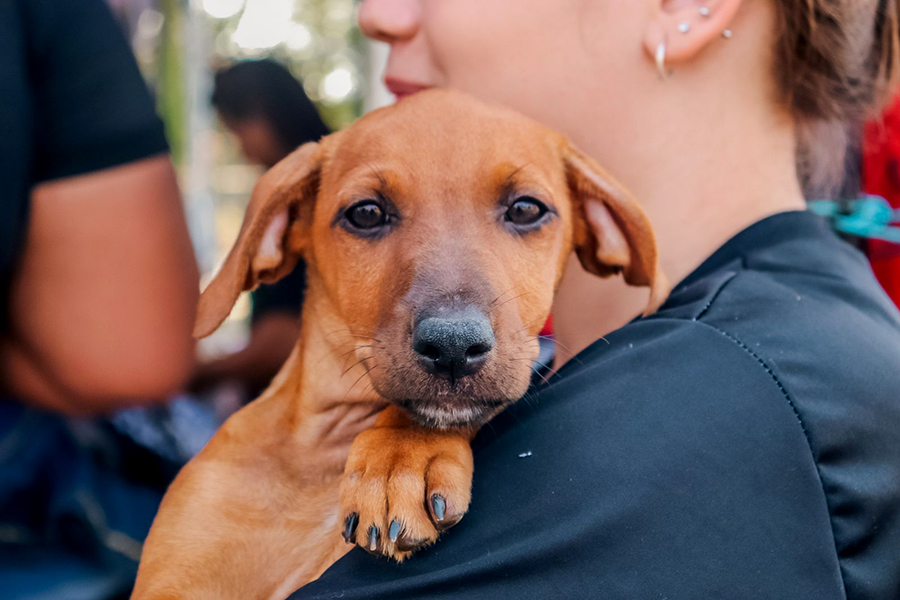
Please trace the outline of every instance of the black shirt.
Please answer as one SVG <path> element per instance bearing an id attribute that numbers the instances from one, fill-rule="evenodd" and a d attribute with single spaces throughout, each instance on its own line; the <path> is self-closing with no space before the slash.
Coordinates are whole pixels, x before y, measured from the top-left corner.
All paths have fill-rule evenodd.
<path id="1" fill-rule="evenodd" d="M 833 235 L 825 221 L 799 211 L 767 218 L 737 235 L 678 286 L 660 312 L 614 332 L 570 361 L 554 379 L 498 417 L 476 437 L 473 492 L 470 513 L 434 546 L 399 566 L 355 550 L 291 599 L 338 598 L 545 599 L 549 598 L 670 599 L 900 599 L 900 316 L 875 281 L 863 256 Z"/>
<path id="2" fill-rule="evenodd" d="M 103 0 L 0 0 L 0 304 L 6 299 L 8 282 L 24 237 L 31 187 L 40 182 L 96 171 L 165 152 L 167 148 L 162 125 L 124 35 Z"/>
<path id="3" fill-rule="evenodd" d="M 255 324 L 264 315 L 275 313 L 288 313 L 300 317 L 306 289 L 306 263 L 301 259 L 292 271 L 282 279 L 271 285 L 262 284 L 251 293 L 252 302 L 251 325 Z"/>

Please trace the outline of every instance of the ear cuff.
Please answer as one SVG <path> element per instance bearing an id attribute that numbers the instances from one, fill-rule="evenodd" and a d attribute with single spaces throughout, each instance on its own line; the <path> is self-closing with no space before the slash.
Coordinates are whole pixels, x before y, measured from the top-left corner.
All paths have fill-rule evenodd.
<path id="1" fill-rule="evenodd" d="M 664 81 L 668 76 L 668 72 L 665 65 L 666 55 L 666 46 L 665 41 L 661 41 L 657 47 L 655 54 L 655 62 L 659 78 Z"/>

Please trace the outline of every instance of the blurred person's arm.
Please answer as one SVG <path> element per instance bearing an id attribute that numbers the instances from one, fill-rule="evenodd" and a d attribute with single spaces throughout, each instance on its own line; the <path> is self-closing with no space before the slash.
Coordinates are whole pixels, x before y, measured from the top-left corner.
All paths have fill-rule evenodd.
<path id="1" fill-rule="evenodd" d="M 11 336 L 0 343 L 0 362 L 7 391 L 29 403 L 70 413 L 96 412 L 114 409 L 128 402 L 159 401 L 183 384 L 193 364 L 192 326 L 198 291 L 197 271 L 186 227 L 173 169 L 167 156 L 161 155 L 125 165 L 41 184 L 33 190 L 27 237 L 10 298 Z"/>

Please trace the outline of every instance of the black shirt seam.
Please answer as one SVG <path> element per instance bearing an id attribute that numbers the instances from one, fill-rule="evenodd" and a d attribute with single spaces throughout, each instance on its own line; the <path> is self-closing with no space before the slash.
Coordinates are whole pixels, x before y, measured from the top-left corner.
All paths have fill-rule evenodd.
<path id="1" fill-rule="evenodd" d="M 734 281 L 738 273 L 734 274 L 722 283 L 712 296 L 708 303 L 692 321 L 707 327 L 717 332 L 731 341 L 757 361 L 779 389 L 793 412 L 803 434 L 813 462 L 828 515 L 836 561 L 838 566 L 841 582 L 843 597 L 847 599 L 845 579 L 845 575 L 838 548 L 833 517 L 833 510 L 825 486 L 815 448 L 811 436 L 791 395 L 778 377 L 763 358 L 758 355 L 738 338 L 726 331 L 707 322 L 699 320 L 711 307 L 730 282 Z"/>
<path id="2" fill-rule="evenodd" d="M 738 272 L 732 272 L 720 285 L 718 289 L 713 293 L 707 303 L 693 319 L 695 321 L 699 321 L 709 310 L 730 282 L 737 276 Z"/>

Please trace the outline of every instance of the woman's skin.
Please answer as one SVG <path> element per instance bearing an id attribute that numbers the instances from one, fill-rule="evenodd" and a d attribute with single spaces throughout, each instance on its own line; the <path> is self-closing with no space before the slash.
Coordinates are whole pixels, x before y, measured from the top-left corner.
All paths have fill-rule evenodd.
<path id="1" fill-rule="evenodd" d="M 511 107 L 564 133 L 637 195 L 656 229 L 664 272 L 676 284 L 735 233 L 771 214 L 805 207 L 795 168 L 795 137 L 792 116 L 777 102 L 772 76 L 774 9 L 770 0 L 390 0 L 364 0 L 358 18 L 365 35 L 391 44 L 386 81 L 399 95 L 419 87 L 452 87 Z M 617 329 L 639 313 L 647 292 L 626 287 L 619 279 L 600 281 L 583 272 L 573 259 L 557 298 L 553 322 L 559 345 L 558 365 L 609 331 Z M 662 81 L 653 60 L 656 48 L 665 39 L 670 76 Z M 677 30 L 683 21 L 691 25 L 687 35 Z M 700 16 L 700 6 L 709 7 L 710 17 Z M 734 33 L 729 40 L 721 35 L 726 27 Z"/>

